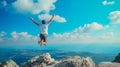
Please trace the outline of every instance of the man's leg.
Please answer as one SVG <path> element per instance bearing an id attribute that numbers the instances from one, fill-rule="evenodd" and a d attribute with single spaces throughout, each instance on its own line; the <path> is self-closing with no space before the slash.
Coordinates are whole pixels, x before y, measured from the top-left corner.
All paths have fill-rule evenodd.
<path id="1" fill-rule="evenodd" d="M 40 34 L 40 39 L 39 44 L 42 46 L 44 39 L 43 38 L 43 34 Z"/>
<path id="2" fill-rule="evenodd" d="M 46 47 L 47 43 L 47 36 L 48 35 L 44 34 L 44 41 L 43 43 Z"/>
<path id="3" fill-rule="evenodd" d="M 43 40 L 41 40 L 40 43 L 41 47 L 43 43 L 44 44 Z"/>

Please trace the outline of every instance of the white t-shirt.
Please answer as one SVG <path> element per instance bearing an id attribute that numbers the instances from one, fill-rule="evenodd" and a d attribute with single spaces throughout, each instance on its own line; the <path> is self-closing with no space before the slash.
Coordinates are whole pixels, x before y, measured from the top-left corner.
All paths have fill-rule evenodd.
<path id="1" fill-rule="evenodd" d="M 41 34 L 47 34 L 48 36 L 48 24 L 41 24 L 40 26 Z"/>

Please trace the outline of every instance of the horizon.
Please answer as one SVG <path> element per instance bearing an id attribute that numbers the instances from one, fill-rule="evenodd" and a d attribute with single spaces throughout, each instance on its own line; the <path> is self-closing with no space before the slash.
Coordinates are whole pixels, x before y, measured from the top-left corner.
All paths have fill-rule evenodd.
<path id="1" fill-rule="evenodd" d="M 101 45 L 91 44 L 93 45 L 88 44 L 84 45 L 86 44 L 81 45 L 78 44 L 74 45 L 51 45 L 45 46 L 35 45 L 31 45 L 25 46 L 27 45 L 23 46 L 25 45 L 14 46 L 16 45 L 12 46 L 5 46 L 7 47 L 1 46 L 0 49 L 8 50 L 12 49 L 15 50 L 30 50 L 28 49 L 33 50 L 59 50 L 66 51 L 81 52 L 86 52 L 100 54 L 108 54 L 117 55 L 118 54 L 120 50 L 119 47 L 120 47 L 119 44 L 113 44 L 117 46 L 113 46 L 111 43 L 111 45 L 107 44 L 110 46 L 105 45 Z M 73 49 L 74 47 L 74 51 Z"/>
<path id="2" fill-rule="evenodd" d="M 120 10 L 119 5 L 120 7 L 120 1 L 118 0 L 92 0 L 88 1 L 84 0 L 75 0 L 77 1 L 71 0 L 64 0 L 66 1 L 58 0 L 1 0 L 0 3 L 0 47 L 2 48 L 6 48 L 11 49 L 9 48 L 21 49 L 25 49 L 29 48 L 34 49 L 43 49 L 48 50 L 46 49 L 52 50 L 50 49 L 61 50 L 66 50 L 70 51 L 74 48 L 73 52 L 74 51 L 82 51 L 100 53 L 108 53 L 115 54 L 119 53 L 120 49 L 120 22 Z M 56 14 L 52 22 L 49 27 L 48 36 L 48 45 L 46 46 L 40 47 L 38 44 L 39 37 L 40 31 L 39 27 L 38 27 L 30 21 L 30 17 L 33 17 L 37 22 L 41 23 L 42 18 L 43 19 L 47 21 L 45 22 L 48 22 L 52 14 Z"/>

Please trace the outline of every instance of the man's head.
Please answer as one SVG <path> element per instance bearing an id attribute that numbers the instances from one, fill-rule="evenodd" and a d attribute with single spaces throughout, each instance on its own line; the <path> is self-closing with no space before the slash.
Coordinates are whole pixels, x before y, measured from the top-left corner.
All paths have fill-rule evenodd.
<path id="1" fill-rule="evenodd" d="M 42 24 L 46 24 L 45 20 L 42 20 Z"/>

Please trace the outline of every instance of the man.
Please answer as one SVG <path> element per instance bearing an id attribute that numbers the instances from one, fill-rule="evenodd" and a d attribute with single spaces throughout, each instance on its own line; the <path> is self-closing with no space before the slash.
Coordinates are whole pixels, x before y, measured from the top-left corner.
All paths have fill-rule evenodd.
<path id="1" fill-rule="evenodd" d="M 42 45 L 43 43 L 46 47 L 47 43 L 47 39 L 48 33 L 48 27 L 53 19 L 54 18 L 54 14 L 52 14 L 52 16 L 48 22 L 47 24 L 44 19 L 43 21 L 42 19 L 42 24 L 40 24 L 37 22 L 31 17 L 30 16 L 30 20 L 38 26 L 39 26 L 41 31 L 40 36 L 40 41 L 37 42 L 41 44 Z"/>

